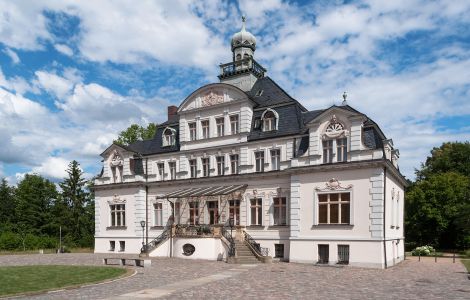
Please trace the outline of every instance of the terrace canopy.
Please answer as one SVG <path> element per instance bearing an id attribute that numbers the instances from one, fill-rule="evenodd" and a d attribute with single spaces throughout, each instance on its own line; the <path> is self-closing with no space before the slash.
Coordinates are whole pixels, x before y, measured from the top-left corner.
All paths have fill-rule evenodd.
<path id="1" fill-rule="evenodd" d="M 198 188 L 186 188 L 177 190 L 164 195 L 157 196 L 156 199 L 182 198 L 194 197 L 209 196 L 219 196 L 228 195 L 232 193 L 246 189 L 247 185 L 246 184 L 242 185 L 217 186 L 202 187 Z"/>

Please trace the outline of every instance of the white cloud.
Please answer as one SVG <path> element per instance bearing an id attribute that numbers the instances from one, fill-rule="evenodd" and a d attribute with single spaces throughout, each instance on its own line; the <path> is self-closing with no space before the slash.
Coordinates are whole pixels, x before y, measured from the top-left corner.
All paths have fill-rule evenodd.
<path id="1" fill-rule="evenodd" d="M 32 169 L 32 173 L 37 173 L 46 177 L 57 179 L 62 179 L 67 176 L 66 170 L 70 161 L 60 157 L 49 157 L 42 161 L 40 165 Z"/>
<path id="2" fill-rule="evenodd" d="M 11 48 L 6 48 L 4 51 L 4 53 L 8 55 L 14 64 L 18 64 L 20 62 L 20 58 L 18 57 L 17 53 L 10 49 Z"/>
<path id="3" fill-rule="evenodd" d="M 63 54 L 68 56 L 72 56 L 74 54 L 72 49 L 71 48 L 64 44 L 55 44 L 54 47 L 57 51 Z"/>

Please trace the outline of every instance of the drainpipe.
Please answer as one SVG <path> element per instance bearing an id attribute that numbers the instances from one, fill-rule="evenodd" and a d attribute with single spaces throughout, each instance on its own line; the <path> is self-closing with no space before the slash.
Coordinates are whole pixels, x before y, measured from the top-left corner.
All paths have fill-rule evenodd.
<path id="1" fill-rule="evenodd" d="M 383 220 L 383 238 L 384 256 L 384 266 L 386 270 L 387 268 L 387 260 L 386 241 L 386 168 L 384 165 L 383 169 L 384 173 L 384 186 L 383 190 L 384 198 Z"/>
<path id="2" fill-rule="evenodd" d="M 148 158 L 146 158 L 145 165 L 145 188 L 146 192 L 145 199 L 145 209 L 146 227 L 146 247 L 145 251 L 147 252 L 148 238 L 148 231 L 149 227 L 148 222 Z M 147 255 L 149 254 L 147 253 L 146 253 Z"/>

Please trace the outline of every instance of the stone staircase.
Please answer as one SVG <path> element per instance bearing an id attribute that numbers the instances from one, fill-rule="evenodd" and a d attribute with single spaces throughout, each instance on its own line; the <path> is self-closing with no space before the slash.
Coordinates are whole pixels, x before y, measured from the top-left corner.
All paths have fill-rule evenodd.
<path id="1" fill-rule="evenodd" d="M 256 257 L 251 250 L 244 242 L 240 241 L 235 241 L 235 246 L 237 258 L 236 256 L 236 262 L 240 264 L 256 264 L 261 262 L 256 258 Z"/>

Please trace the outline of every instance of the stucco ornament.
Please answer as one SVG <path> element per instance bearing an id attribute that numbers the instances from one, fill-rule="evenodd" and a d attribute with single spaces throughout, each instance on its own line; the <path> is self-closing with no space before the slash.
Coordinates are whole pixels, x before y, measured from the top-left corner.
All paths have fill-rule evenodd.
<path id="1" fill-rule="evenodd" d="M 323 138 L 337 138 L 341 136 L 346 136 L 348 133 L 348 131 L 344 129 L 344 125 L 340 123 L 337 119 L 335 115 L 333 115 L 327 127 L 323 136 Z"/>
<path id="2" fill-rule="evenodd" d="M 350 189 L 354 186 L 351 184 L 350 184 L 346 186 L 342 186 L 340 182 L 335 178 L 332 178 L 326 182 L 324 188 L 316 187 L 315 186 L 315 190 L 319 191 L 322 190 L 345 190 Z"/>
<path id="3" fill-rule="evenodd" d="M 224 97 L 223 95 L 215 93 L 212 90 L 210 93 L 203 96 L 202 97 L 202 106 L 204 107 L 213 105 L 221 103 L 223 103 Z"/>
<path id="4" fill-rule="evenodd" d="M 123 166 L 123 160 L 122 158 L 116 150 L 113 155 L 113 157 L 110 164 L 112 164 L 110 165 L 114 167 L 117 166 Z"/>
<path id="5" fill-rule="evenodd" d="M 108 201 L 109 204 L 124 204 L 126 203 L 126 199 L 121 199 L 116 193 L 113 197 L 113 199 Z"/>

